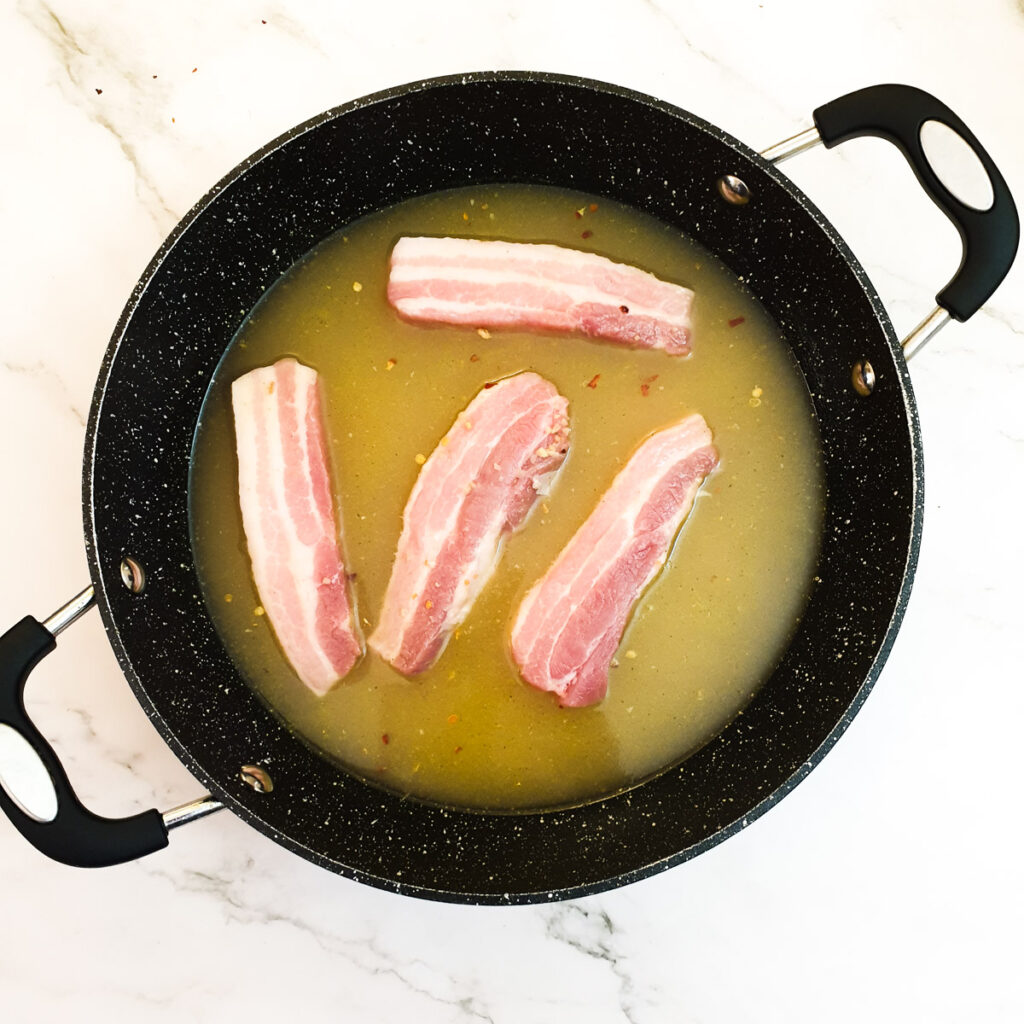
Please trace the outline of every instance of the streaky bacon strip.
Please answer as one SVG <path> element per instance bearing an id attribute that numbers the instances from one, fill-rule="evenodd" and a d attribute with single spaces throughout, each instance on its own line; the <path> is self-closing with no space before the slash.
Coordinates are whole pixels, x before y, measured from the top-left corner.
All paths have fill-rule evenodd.
<path id="1" fill-rule="evenodd" d="M 592 512 L 543 577 L 531 589 L 522 602 L 513 625 L 511 643 L 513 656 L 525 680 L 537 688 L 557 693 L 561 706 L 580 707 L 601 701 L 607 692 L 610 666 L 635 602 L 661 569 L 675 537 L 690 510 L 699 487 L 719 460 L 704 418 L 695 414 L 648 437 L 624 466 Z"/>
<path id="2" fill-rule="evenodd" d="M 257 591 L 281 647 L 303 684 L 322 696 L 350 671 L 362 652 L 335 522 L 317 372 L 288 357 L 272 365 L 254 369 L 232 382 L 232 395 L 239 473 L 239 494 L 244 529 Z"/>
<path id="3" fill-rule="evenodd" d="M 451 633 L 464 619 L 498 563 L 503 536 L 519 527 L 566 457 L 569 434 L 567 402 L 548 381 L 532 372 L 523 372 L 482 389 L 466 407 L 422 467 L 405 508 L 401 535 L 377 627 L 368 644 L 402 673 L 410 676 L 427 668 L 439 657 Z"/>
<path id="4" fill-rule="evenodd" d="M 671 355 L 685 355 L 690 351 L 692 291 L 625 264 L 616 263 L 600 255 L 549 244 L 458 238 L 402 237 L 392 250 L 387 298 L 404 318 L 479 327 L 506 327 L 575 332 L 637 348 L 660 349 Z"/>

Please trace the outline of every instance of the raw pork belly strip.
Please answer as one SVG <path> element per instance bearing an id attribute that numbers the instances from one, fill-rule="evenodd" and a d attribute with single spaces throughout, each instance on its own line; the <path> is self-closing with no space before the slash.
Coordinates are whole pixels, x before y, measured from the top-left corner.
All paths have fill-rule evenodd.
<path id="1" fill-rule="evenodd" d="M 632 266 L 616 263 L 599 255 L 553 245 L 456 238 L 404 237 L 395 245 L 391 257 L 388 300 L 407 319 L 483 327 L 512 327 L 574 332 L 638 348 L 662 349 L 671 355 L 686 355 L 690 349 L 690 312 L 694 293 L 685 287 L 665 282 Z"/>
<path id="2" fill-rule="evenodd" d="M 719 460 L 704 418 L 694 414 L 675 425 L 657 432 L 641 444 L 590 515 L 539 582 L 530 590 L 519 609 L 512 631 L 512 652 L 525 680 L 537 688 L 556 692 L 562 706 L 579 707 L 601 701 L 607 692 L 610 665 L 635 602 L 663 566 L 672 542 L 692 506 L 697 490 Z"/>
<path id="3" fill-rule="evenodd" d="M 280 645 L 302 682 L 321 696 L 350 670 L 363 651 L 355 624 L 334 518 L 317 372 L 290 358 L 250 371 L 231 384 L 239 468 L 239 492 L 243 523 L 257 589 Z"/>
<path id="4" fill-rule="evenodd" d="M 528 371 L 501 381 L 478 392 L 422 467 L 405 508 L 402 530 L 378 625 L 368 644 L 403 674 L 412 675 L 430 666 L 442 651 L 451 632 L 462 622 L 497 565 L 503 534 L 517 530 L 564 460 L 568 444 L 567 402 L 546 379 Z"/>

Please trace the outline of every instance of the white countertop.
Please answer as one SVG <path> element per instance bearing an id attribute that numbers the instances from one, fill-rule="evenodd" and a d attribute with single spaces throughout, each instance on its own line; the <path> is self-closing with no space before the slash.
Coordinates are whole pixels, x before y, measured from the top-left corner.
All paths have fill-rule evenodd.
<path id="1" fill-rule="evenodd" d="M 44 861 L 0 818 L 0 1013 L 5 1021 L 270 1021 L 281 1015 L 363 1022 L 692 1022 L 1017 1021 L 1024 1017 L 1024 875 L 1019 814 L 1024 530 L 1024 260 L 978 317 L 947 329 L 911 364 L 926 449 L 925 530 L 917 581 L 900 635 L 877 687 L 845 736 L 803 784 L 750 828 L 693 861 L 629 887 L 567 903 L 513 909 L 451 906 L 392 895 L 334 876 L 292 855 L 226 813 L 174 833 L 168 850 L 131 865 L 87 873 Z M 969 5 L 897 0 L 831 6 L 806 0 L 700 4 L 693 0 L 463 2 L 350 4 L 188 0 L 157 6 L 114 0 L 19 0 L 0 9 L 1 160 L 0 165 L 0 400 L 2 497 L 0 627 L 31 613 L 43 618 L 88 583 L 80 512 L 81 454 L 92 387 L 109 336 L 134 283 L 167 232 L 211 184 L 262 143 L 319 111 L 392 84 L 453 72 L 516 67 L 586 75 L 644 91 L 689 109 L 760 149 L 806 127 L 813 107 L 859 86 L 898 80 L 932 91 L 966 119 L 1024 202 L 1024 8 L 1018 0 L 977 0 Z M 201 790 L 162 742 L 128 689 L 94 611 L 66 634 L 29 684 L 28 708 L 57 747 L 84 802 L 108 816 L 185 802 Z M 867 139 L 830 152 L 819 149 L 785 165 L 860 256 L 902 334 L 927 312 L 958 261 L 958 238 L 887 144 Z"/>

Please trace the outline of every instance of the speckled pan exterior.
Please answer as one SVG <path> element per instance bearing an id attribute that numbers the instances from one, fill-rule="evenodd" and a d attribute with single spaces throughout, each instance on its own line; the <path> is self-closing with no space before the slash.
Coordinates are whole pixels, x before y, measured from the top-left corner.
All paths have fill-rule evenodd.
<path id="1" fill-rule="evenodd" d="M 568 898 L 624 884 L 692 858 L 747 825 L 794 787 L 835 743 L 872 688 L 892 643 L 908 597 L 919 546 L 923 481 L 918 421 L 906 368 L 885 310 L 857 261 L 829 223 L 785 177 L 741 143 L 693 115 L 642 95 L 592 81 L 529 73 L 487 73 L 415 83 L 330 110 L 268 145 L 212 189 L 168 239 L 134 291 L 107 349 L 91 408 L 84 471 L 84 513 L 89 562 L 105 627 L 130 684 L 160 732 L 190 770 L 240 817 L 291 850 L 335 872 L 397 892 L 458 902 L 521 903 Z M 208 618 L 193 563 L 188 522 L 189 463 L 196 421 L 213 370 L 246 314 L 281 274 L 329 234 L 356 218 L 425 191 L 503 180 L 561 185 L 629 203 L 677 226 L 716 254 L 748 283 L 780 325 L 803 370 L 821 427 L 828 491 L 824 541 L 814 591 L 796 636 L 771 678 L 727 729 L 688 760 L 629 792 L 573 809 L 512 815 L 461 812 L 398 797 L 344 773 L 292 735 L 242 681 Z M 754 192 L 748 206 L 729 206 L 718 194 L 715 181 L 725 172 L 739 174 Z M 850 386 L 851 366 L 867 357 L 878 375 L 875 392 L 863 399 Z M 127 554 L 144 564 L 147 584 L 138 596 L 122 585 L 118 565 Z M 273 793 L 258 794 L 239 778 L 242 764 L 260 764 L 274 778 Z"/>

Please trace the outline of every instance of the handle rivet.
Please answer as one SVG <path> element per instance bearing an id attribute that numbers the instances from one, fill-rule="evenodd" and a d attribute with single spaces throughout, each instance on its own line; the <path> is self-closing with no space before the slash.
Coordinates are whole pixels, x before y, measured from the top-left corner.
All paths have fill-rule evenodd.
<path id="1" fill-rule="evenodd" d="M 253 765 L 243 765 L 240 774 L 241 780 L 259 793 L 269 793 L 273 791 L 274 785 L 272 780 L 268 773 L 261 767 Z"/>
<path id="2" fill-rule="evenodd" d="M 727 174 L 720 177 L 717 182 L 718 191 L 725 200 L 733 205 L 746 205 L 752 197 L 752 192 L 745 182 L 737 176 L 731 174 Z"/>
<path id="3" fill-rule="evenodd" d="M 145 588 L 145 574 L 141 565 L 134 559 L 126 556 L 120 563 L 120 573 L 123 584 L 133 593 L 138 594 Z"/>
<path id="4" fill-rule="evenodd" d="M 852 385 L 857 394 L 867 398 L 873 391 L 876 381 L 875 371 L 869 361 L 861 360 L 853 365 L 851 376 Z"/>

